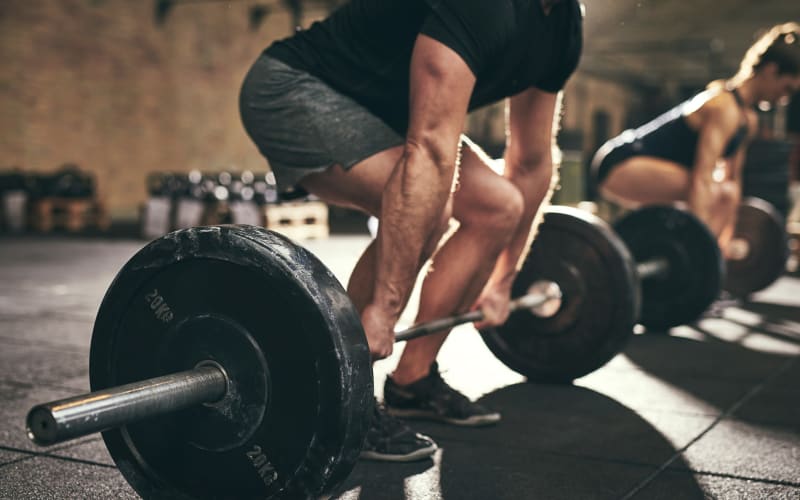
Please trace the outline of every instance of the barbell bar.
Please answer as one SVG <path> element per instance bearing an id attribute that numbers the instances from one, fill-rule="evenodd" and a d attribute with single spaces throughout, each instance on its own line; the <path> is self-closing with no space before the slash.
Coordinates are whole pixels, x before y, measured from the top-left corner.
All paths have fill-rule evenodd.
<path id="1" fill-rule="evenodd" d="M 258 227 L 219 226 L 177 231 L 150 243 L 125 264 L 106 293 L 95 321 L 90 358 L 91 395 L 47 405 L 31 413 L 30 432 L 40 442 L 101 430 L 109 452 L 127 481 L 144 498 L 227 497 L 290 498 L 318 497 L 344 481 L 357 460 L 372 411 L 373 389 L 369 351 L 357 312 L 334 275 L 308 251 L 277 234 Z M 639 310 L 638 284 L 669 282 L 669 275 L 686 271 L 670 252 L 653 252 L 635 263 L 625 245 L 608 225 L 590 214 L 562 207 L 549 207 L 532 248 L 511 290 L 516 311 L 502 327 L 480 331 L 489 348 L 507 365 L 534 380 L 571 380 L 600 366 L 616 355 L 628 339 Z M 42 427 L 59 426 L 64 411 L 79 416 L 65 434 L 42 432 Z M 406 340 L 433 328 L 419 325 L 397 335 L 397 340 Z M 516 366 L 518 356 L 529 356 L 531 346 L 538 350 L 527 366 Z M 463 315 L 457 322 L 480 321 L 474 312 Z M 106 402 L 104 418 L 91 410 Z M 645 231 L 664 233 L 647 223 Z"/>
<path id="2" fill-rule="evenodd" d="M 529 310 L 532 314 L 543 317 L 554 314 L 558 309 L 562 294 L 558 284 L 550 281 L 537 281 L 532 285 L 527 294 L 512 300 L 508 306 L 511 313 L 521 310 Z M 485 317 L 482 310 L 475 310 L 464 313 L 418 324 L 396 333 L 395 342 L 405 341 L 445 330 L 465 323 L 482 321 Z M 548 308 L 548 303 L 554 303 L 555 308 L 551 304 Z"/>
<path id="3" fill-rule="evenodd" d="M 193 369 L 59 400 L 35 406 L 29 411 L 26 421 L 26 428 L 29 438 L 37 444 L 47 446 L 129 424 L 144 419 L 183 409 L 200 404 L 208 404 L 222 399 L 228 390 L 229 380 L 224 368 L 212 360 L 205 360 Z M 418 324 L 396 333 L 395 342 L 405 341 L 439 332 L 461 324 L 484 320 L 484 314 L 480 309 Z M 509 304 L 512 313 L 522 309 L 535 311 L 549 301 L 562 299 L 560 291 L 555 283 L 542 282 L 536 286 L 538 291 L 515 299 Z"/>
<path id="4" fill-rule="evenodd" d="M 38 405 L 31 409 L 28 415 L 26 429 L 31 440 L 40 445 L 50 445 L 128 424 L 143 419 L 183 409 L 197 404 L 210 403 L 222 398 L 228 388 L 228 378 L 223 368 L 216 363 L 206 360 L 194 369 Z M 563 293 L 556 282 L 541 280 L 533 283 L 527 294 L 512 300 L 508 306 L 511 313 L 524 309 L 540 317 L 551 316 L 557 312 Z M 421 323 L 396 333 L 395 342 L 406 341 L 446 330 L 465 323 L 483 321 L 484 313 L 480 309 Z M 640 279 L 662 276 L 669 272 L 669 262 L 665 259 L 657 258 L 636 264 L 636 269 Z M 557 305 L 544 308 L 551 301 Z"/>
<path id="5" fill-rule="evenodd" d="M 127 425 L 135 421 L 183 409 L 198 404 L 210 403 L 222 399 L 228 389 L 228 378 L 223 368 L 213 361 L 204 361 L 194 369 L 37 405 L 29 411 L 26 421 L 26 430 L 29 437 L 36 444 L 48 446 L 116 427 Z M 554 314 L 559 307 L 542 308 L 550 301 L 560 301 L 563 295 L 557 283 L 548 281 L 536 281 L 531 288 L 532 292 L 511 301 L 509 307 L 511 314 L 523 308 L 538 316 L 543 317 Z M 415 325 L 396 333 L 394 342 L 401 342 L 443 331 L 465 323 L 482 321 L 485 316 L 481 310 L 474 310 L 461 314 L 437 319 Z M 664 275 L 670 269 L 666 259 L 654 259 L 637 264 L 637 273 L 642 279 Z"/>

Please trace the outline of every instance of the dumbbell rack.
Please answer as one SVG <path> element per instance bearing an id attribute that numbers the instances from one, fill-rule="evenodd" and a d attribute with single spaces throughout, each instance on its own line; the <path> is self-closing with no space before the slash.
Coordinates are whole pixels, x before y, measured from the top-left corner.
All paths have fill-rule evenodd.
<path id="1" fill-rule="evenodd" d="M 329 233 L 327 204 L 317 201 L 288 201 L 279 203 L 274 190 L 274 180 L 270 181 L 264 174 L 255 175 L 251 172 L 233 173 L 229 172 L 207 173 L 194 171 L 187 173 L 153 173 L 148 178 L 148 190 L 150 197 L 141 209 L 142 235 L 150 239 L 158 237 L 174 229 L 231 223 L 261 226 L 281 233 L 295 240 L 328 238 Z"/>
<path id="2" fill-rule="evenodd" d="M 49 232 L 56 228 L 62 228 L 72 232 L 81 231 L 89 227 L 94 227 L 103 231 L 107 230 L 110 226 L 110 219 L 104 204 L 97 199 L 91 198 L 46 197 L 33 201 L 30 206 L 30 226 L 35 230 L 41 232 Z"/>

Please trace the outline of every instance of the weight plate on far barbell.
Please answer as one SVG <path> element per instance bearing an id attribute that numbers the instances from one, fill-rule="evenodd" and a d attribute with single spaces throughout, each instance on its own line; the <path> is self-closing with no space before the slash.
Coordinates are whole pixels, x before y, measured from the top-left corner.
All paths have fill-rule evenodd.
<path id="1" fill-rule="evenodd" d="M 669 262 L 669 270 L 666 275 L 641 280 L 642 302 L 639 323 L 652 330 L 661 331 L 696 320 L 718 298 L 724 273 L 724 266 L 716 239 L 703 223 L 695 216 L 689 212 L 669 206 L 649 206 L 630 213 L 616 222 L 614 228 L 638 263 L 649 259 L 664 258 Z"/>
<path id="2" fill-rule="evenodd" d="M 563 294 L 561 307 L 555 315 L 544 318 L 523 310 L 511 315 L 503 326 L 481 330 L 482 338 L 495 356 L 512 369 L 534 381 L 564 383 L 596 370 L 620 352 L 631 335 L 639 311 L 638 296 L 632 259 L 622 243 L 604 221 L 586 212 L 566 207 L 550 206 L 547 211 L 524 264 L 513 285 L 512 296 L 516 297 L 527 294 L 530 286 L 536 281 L 545 280 L 557 282 Z"/>
<path id="3" fill-rule="evenodd" d="M 788 239 L 783 218 L 771 204 L 759 198 L 749 197 L 743 200 L 738 209 L 736 227 L 733 238 L 735 244 L 744 244 L 744 254 L 742 258 L 726 260 L 727 273 L 724 285 L 725 290 L 738 297 L 745 297 L 769 286 L 784 273 L 789 255 Z"/>

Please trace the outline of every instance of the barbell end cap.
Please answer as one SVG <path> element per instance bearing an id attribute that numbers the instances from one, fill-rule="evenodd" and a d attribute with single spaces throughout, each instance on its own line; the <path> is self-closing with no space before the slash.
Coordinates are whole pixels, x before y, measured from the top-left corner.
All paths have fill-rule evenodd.
<path id="1" fill-rule="evenodd" d="M 35 407 L 30 410 L 26 418 L 26 433 L 29 439 L 38 446 L 49 446 L 57 443 L 61 441 L 58 437 L 58 427 L 51 411 L 45 406 L 40 406 Z"/>
<path id="2" fill-rule="evenodd" d="M 534 315 L 541 318 L 548 318 L 556 315 L 561 308 L 563 300 L 563 293 L 558 283 L 547 280 L 540 280 L 535 282 L 527 289 L 527 297 L 531 297 L 530 305 L 526 308 Z M 538 299 L 542 296 L 546 299 L 543 301 Z"/>

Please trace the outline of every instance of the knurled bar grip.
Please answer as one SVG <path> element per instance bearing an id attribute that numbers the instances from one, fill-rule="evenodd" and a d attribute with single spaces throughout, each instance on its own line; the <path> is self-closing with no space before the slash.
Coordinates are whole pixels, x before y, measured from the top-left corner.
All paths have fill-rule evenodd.
<path id="1" fill-rule="evenodd" d="M 670 270 L 669 260 L 663 258 L 655 258 L 637 263 L 636 268 L 637 273 L 640 279 L 645 279 L 657 277 L 664 277 L 668 275 Z"/>
<path id="2" fill-rule="evenodd" d="M 475 310 L 455 316 L 439 319 L 416 325 L 396 333 L 395 338 L 395 342 L 405 341 L 448 329 L 466 323 L 484 320 L 484 316 L 482 310 Z M 558 290 L 548 293 L 532 293 L 518 297 L 509 303 L 510 313 L 520 309 L 531 309 L 541 305 L 550 300 L 561 298 L 560 290 Z"/>
<path id="3" fill-rule="evenodd" d="M 227 388 L 227 377 L 220 368 L 210 365 L 201 365 L 194 369 L 43 404 L 31 409 L 27 417 L 27 432 L 30 439 L 40 445 L 49 445 L 128 424 L 138 420 L 186 408 L 197 404 L 217 401 L 225 395 Z"/>

